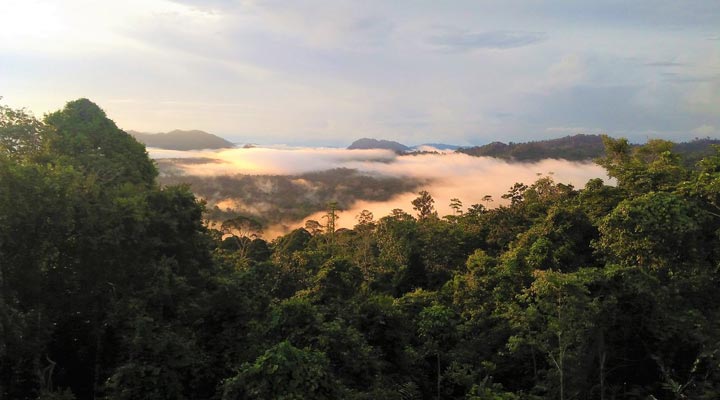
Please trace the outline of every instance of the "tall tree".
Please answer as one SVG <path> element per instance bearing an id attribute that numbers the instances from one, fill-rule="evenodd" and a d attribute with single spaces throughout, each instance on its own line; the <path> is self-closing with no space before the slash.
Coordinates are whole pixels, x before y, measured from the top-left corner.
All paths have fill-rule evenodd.
<path id="1" fill-rule="evenodd" d="M 429 192 L 423 190 L 418 193 L 418 197 L 412 201 L 413 209 L 417 212 L 419 220 L 423 220 L 434 216 L 435 218 L 437 215 L 434 205 L 435 200 L 432 197 Z"/>

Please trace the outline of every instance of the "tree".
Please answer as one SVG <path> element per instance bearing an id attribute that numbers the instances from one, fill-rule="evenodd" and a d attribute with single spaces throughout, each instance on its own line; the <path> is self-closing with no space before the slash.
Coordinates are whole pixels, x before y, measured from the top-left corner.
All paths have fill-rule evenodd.
<path id="1" fill-rule="evenodd" d="M 487 211 L 487 209 L 484 205 L 480 204 L 473 204 L 468 208 L 467 213 L 472 218 L 478 218 Z"/>
<path id="2" fill-rule="evenodd" d="M 361 212 L 356 218 L 358 221 L 358 225 L 363 226 L 367 226 L 373 224 L 373 221 L 374 217 L 373 213 L 367 210 L 362 210 Z"/>
<path id="3" fill-rule="evenodd" d="M 441 305 L 434 305 L 423 309 L 419 316 L 418 327 L 418 336 L 423 340 L 428 353 L 433 354 L 436 359 L 436 368 L 437 376 L 436 382 L 437 398 L 441 399 L 441 354 L 451 346 L 456 336 L 456 322 L 454 313 L 448 308 Z"/>
<path id="4" fill-rule="evenodd" d="M 669 191 L 674 188 L 688 176 L 688 172 L 682 165 L 682 161 L 678 155 L 673 152 L 674 143 L 663 140 L 649 140 L 644 146 L 631 147 L 626 139 L 613 139 L 607 136 L 603 136 L 603 140 L 606 150 L 606 156 L 598 160 L 598 164 L 606 168 L 609 176 L 617 179 L 618 187 L 631 194 L 637 195 L 654 191 Z"/>
<path id="5" fill-rule="evenodd" d="M 512 205 L 517 205 L 522 202 L 524 197 L 524 193 L 528 188 L 528 186 L 522 183 L 516 183 L 509 189 L 508 193 L 501 196 L 504 199 L 509 199 Z"/>
<path id="6" fill-rule="evenodd" d="M 511 348 L 517 350 L 518 346 L 525 344 L 546 354 L 551 368 L 555 371 L 557 396 L 559 400 L 586 396 L 583 373 L 587 374 L 583 361 L 587 354 L 592 354 L 589 346 L 593 337 L 591 331 L 594 327 L 594 322 L 599 309 L 599 299 L 593 299 L 587 286 L 596 278 L 597 270 L 584 270 L 577 273 L 567 274 L 551 271 L 535 271 L 536 279 L 525 292 L 522 298 L 526 303 L 526 307 L 515 321 L 522 334 L 511 338 L 509 344 Z"/>
<path id="7" fill-rule="evenodd" d="M 450 208 L 453 209 L 455 215 L 460 215 L 463 213 L 462 209 L 463 205 L 461 201 L 457 198 L 452 198 L 450 204 Z"/>
<path id="8" fill-rule="evenodd" d="M 720 145 L 713 146 L 716 153 L 701 160 L 697 165 L 697 169 L 689 180 L 680 185 L 679 190 L 681 193 L 701 200 L 703 207 L 713 216 L 720 218 Z"/>
<path id="9" fill-rule="evenodd" d="M 329 305 L 340 305 L 344 301 L 349 300 L 356 292 L 359 287 L 362 280 L 362 273 L 360 269 L 345 259 L 333 258 L 323 264 L 315 277 L 314 286 L 312 291 L 316 297 L 322 304 Z"/>
<path id="10" fill-rule="evenodd" d="M 0 106 L 0 152 L 10 158 L 17 162 L 34 158 L 40 155 L 47 143 L 48 137 L 52 134 L 48 126 L 35 118 L 31 113 L 24 109 L 17 110 L 1 105 Z"/>
<path id="11" fill-rule="evenodd" d="M 369 281 L 372 267 L 376 258 L 377 246 L 374 236 L 374 232 L 376 225 L 373 220 L 374 218 L 373 213 L 367 210 L 363 210 L 356 218 L 358 222 L 354 229 L 359 235 L 358 243 L 355 254 L 356 254 L 358 264 L 362 269 L 365 281 Z"/>
<path id="12" fill-rule="evenodd" d="M 313 236 L 315 236 L 322 233 L 324 228 L 318 221 L 314 220 L 307 220 L 305 223 L 305 230 L 311 234 Z"/>
<path id="13" fill-rule="evenodd" d="M 222 400 L 261 399 L 273 399 L 282 400 L 311 399 L 328 400 L 341 398 L 342 389 L 338 383 L 334 381 L 329 370 L 329 362 L 326 356 L 321 352 L 308 349 L 300 349 L 295 347 L 286 340 L 269 349 L 252 363 L 246 363 L 242 365 L 237 375 L 224 381 Z"/>
<path id="14" fill-rule="evenodd" d="M 261 223 L 252 217 L 243 216 L 239 216 L 234 218 L 223 221 L 221 225 L 221 231 L 230 238 L 225 239 L 231 241 L 236 247 L 241 258 L 245 258 L 248 256 L 248 252 L 253 242 L 253 239 L 257 239 L 261 235 L 263 231 Z"/>
<path id="15" fill-rule="evenodd" d="M 103 390 L 104 383 L 123 366 L 130 366 L 129 354 L 138 354 L 130 343 L 138 315 L 150 317 L 160 327 L 157 338 L 168 332 L 179 332 L 179 311 L 191 297 L 185 288 L 199 283 L 201 272 L 210 262 L 209 245 L 202 222 L 202 206 L 186 188 L 157 188 L 154 183 L 155 169 L 143 146 L 120 130 L 90 101 L 78 101 L 47 117 L 45 126 L 52 134 L 35 136 L 41 142 L 20 162 L 10 160 L 9 150 L 0 152 L 0 252 L 0 288 L 3 342 L 14 347 L 0 356 L 0 394 L 15 398 L 36 397 L 40 391 L 45 399 L 69 389 L 79 398 L 96 398 Z M 168 376 L 181 372 L 184 367 L 161 363 Z M 190 393 L 190 381 L 179 380 L 182 393 Z M 116 381 L 141 385 L 132 379 Z M 181 284 L 159 285 L 164 280 Z M 14 339 L 23 338 L 19 347 Z M 15 156 L 21 147 L 12 148 Z"/>
<path id="16" fill-rule="evenodd" d="M 338 209 L 338 202 L 330 202 L 327 206 L 329 211 L 322 217 L 327 220 L 326 225 L 326 231 L 329 236 L 329 243 L 331 247 L 335 245 L 336 223 L 339 218 L 337 213 Z"/>
<path id="17" fill-rule="evenodd" d="M 674 194 L 662 192 L 652 192 L 639 197 L 622 201 L 612 212 L 602 219 L 600 226 L 600 239 L 595 246 L 612 262 L 628 265 L 636 265 L 645 269 L 657 269 L 676 268 L 681 265 L 701 263 L 705 256 L 708 247 L 703 244 L 705 235 L 704 224 L 708 217 L 693 202 Z"/>
<path id="18" fill-rule="evenodd" d="M 239 216 L 234 218 L 223 221 L 221 225 L 221 229 L 223 233 L 241 238 L 254 238 L 262 234 L 262 224 L 254 218 L 245 216 Z"/>
<path id="19" fill-rule="evenodd" d="M 97 105 L 86 99 L 80 99 L 67 103 L 63 110 L 48 114 L 45 118 L 45 123 L 56 133 L 50 137 L 49 145 L 53 153 L 59 155 L 59 160 L 72 165 L 96 176 L 99 180 L 115 185 L 125 183 L 141 184 L 148 186 L 153 185 L 157 170 L 145 151 L 145 146 L 138 142 L 131 136 L 118 128 Z"/>
<path id="20" fill-rule="evenodd" d="M 419 259 L 418 223 L 412 216 L 399 210 L 394 210 L 394 214 L 384 217 L 379 220 L 376 232 L 378 251 L 378 265 L 379 269 L 376 273 L 375 279 L 371 284 L 386 288 L 392 288 L 400 294 L 418 287 L 422 287 L 425 282 L 425 274 Z"/>
<path id="21" fill-rule="evenodd" d="M 435 211 L 434 204 L 435 201 L 427 191 L 423 190 L 418 193 L 418 197 L 412 201 L 413 209 L 417 212 L 419 220 L 423 220 L 428 218 L 437 216 L 437 212 Z"/>

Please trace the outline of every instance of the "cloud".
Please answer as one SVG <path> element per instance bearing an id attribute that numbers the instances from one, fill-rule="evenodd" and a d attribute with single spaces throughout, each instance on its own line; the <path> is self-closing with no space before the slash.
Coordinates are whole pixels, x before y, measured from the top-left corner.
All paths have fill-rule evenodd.
<path id="1" fill-rule="evenodd" d="M 521 5 L 522 12 L 531 14 L 535 17 L 547 19 L 551 21 L 577 24 L 586 28 L 590 24 L 647 29 L 648 27 L 672 30 L 705 28 L 717 31 L 717 23 L 720 18 L 720 4 L 715 0 L 678 1 L 674 0 L 636 0 L 632 1 L 620 0 L 590 1 L 566 0 L 543 0 L 528 2 L 521 0 L 502 0 L 499 4 Z M 508 6 L 511 11 L 516 10 Z"/>
<path id="2" fill-rule="evenodd" d="M 441 216 L 453 213 L 449 205 L 451 198 L 459 198 L 468 207 L 473 204 L 480 203 L 485 195 L 491 195 L 495 200 L 492 205 L 504 204 L 501 196 L 516 182 L 532 183 L 543 175 L 552 175 L 557 182 L 568 183 L 582 188 L 589 179 L 598 178 L 608 179 L 605 170 L 596 164 L 549 159 L 533 163 L 516 163 L 488 157 L 474 157 L 459 153 L 426 154 L 411 156 L 399 156 L 393 152 L 381 150 L 354 150 L 319 148 L 255 148 L 218 151 L 192 151 L 186 152 L 149 149 L 152 157 L 192 157 L 194 161 L 175 165 L 190 175 L 210 176 L 244 174 L 262 175 L 267 174 L 295 175 L 307 172 L 337 168 L 352 168 L 367 174 L 387 176 L 412 178 L 425 183 L 422 188 L 429 191 L 436 201 L 436 207 Z M 351 228 L 356 222 L 354 217 L 364 209 L 370 210 L 378 218 L 389 214 L 392 209 L 401 208 L 412 214 L 411 200 L 417 197 L 417 193 L 403 193 L 387 201 L 359 201 L 340 213 L 339 227 Z M 267 231 L 277 233 L 301 226 L 308 219 L 320 219 L 322 212 L 296 221 L 286 222 L 279 226 L 272 227 Z M 233 199 L 227 199 L 225 204 L 233 204 Z M 211 159 L 218 159 L 222 162 L 215 162 Z"/>
<path id="3" fill-rule="evenodd" d="M 480 32 L 458 31 L 451 31 L 429 37 L 427 41 L 429 44 L 443 50 L 452 51 L 468 51 L 478 49 L 498 49 L 498 50 L 522 47 L 538 43 L 544 41 L 547 37 L 546 33 L 542 32 L 506 31 L 490 31 Z"/>
<path id="4" fill-rule="evenodd" d="M 720 129 L 714 126 L 706 124 L 704 124 L 692 130 L 693 133 L 700 136 L 701 137 L 720 136 Z"/>
<path id="5" fill-rule="evenodd" d="M 668 81 L 675 83 L 688 84 L 686 83 L 694 84 L 698 83 L 715 82 L 720 82 L 720 74 L 714 75 L 695 75 L 666 72 L 661 75 L 666 77 Z"/>
<path id="6" fill-rule="evenodd" d="M 581 57 L 576 54 L 569 54 L 564 56 L 557 62 L 551 65 L 548 70 L 545 79 L 540 83 L 539 88 L 542 91 L 546 91 L 571 87 L 581 83 L 587 74 L 587 67 L 586 63 Z"/>
<path id="7" fill-rule="evenodd" d="M 484 204 L 491 207 L 506 203 L 501 197 L 516 182 L 532 183 L 544 175 L 551 175 L 556 182 L 569 183 L 581 188 L 589 179 L 596 178 L 608 179 L 604 169 L 594 164 L 571 162 L 563 160 L 545 160 L 535 163 L 511 163 L 488 157 L 473 157 L 462 154 L 442 154 L 438 155 L 406 156 L 401 157 L 390 163 L 367 163 L 359 166 L 365 171 L 395 176 L 405 176 L 422 179 L 428 182 L 420 189 L 429 191 L 435 200 L 436 209 L 441 216 L 453 214 L 453 210 L 449 207 L 450 199 L 459 198 L 466 208 L 473 204 Z M 391 210 L 398 208 L 414 215 L 411 203 L 418 193 L 404 193 L 384 202 L 362 201 L 357 202 L 348 209 L 340 212 L 339 227 L 350 228 L 358 222 L 354 218 L 364 209 L 371 211 L 378 218 L 390 214 Z M 488 205 L 481 201 L 485 195 L 491 195 L 495 202 Z M 302 220 L 321 218 L 323 213 L 317 213 Z M 296 221 L 288 226 L 301 226 L 303 221 Z"/>
<path id="8" fill-rule="evenodd" d="M 546 128 L 545 130 L 554 134 L 566 135 L 585 134 L 599 134 L 603 133 L 601 129 L 594 127 L 570 126 L 555 126 Z"/>
<path id="9" fill-rule="evenodd" d="M 291 175 L 324 170 L 340 167 L 356 167 L 366 165 L 389 163 L 398 157 L 393 151 L 376 149 L 370 150 L 351 150 L 332 148 L 316 148 L 279 146 L 271 148 L 267 147 L 243 148 L 214 151 L 178 151 L 149 148 L 148 152 L 152 158 L 185 158 L 215 160 L 222 162 L 210 161 L 206 163 L 182 163 L 178 166 L 190 175 L 207 176 L 242 174 L 265 175 Z"/>
<path id="10" fill-rule="evenodd" d="M 81 0 L 8 0 L 0 14 L 0 95 L 12 107 L 28 107 L 38 115 L 60 108 L 65 101 L 84 96 L 100 104 L 121 127 L 142 131 L 200 128 L 241 142 L 341 145 L 367 135 L 414 144 L 442 141 L 462 145 L 484 143 L 499 139 L 519 141 L 549 138 L 547 127 L 593 126 L 616 135 L 654 130 L 671 136 L 705 123 L 719 127 L 713 79 L 720 67 L 717 45 L 720 4 L 717 0 L 681 2 L 671 0 L 635 1 L 504 0 L 435 2 L 320 0 L 131 0 L 110 3 Z M 608 113 L 617 103 L 629 110 Z M 604 96 L 603 91 L 615 91 L 620 97 Z"/>
<path id="11" fill-rule="evenodd" d="M 650 62 L 644 63 L 645 66 L 654 67 L 678 67 L 687 65 L 686 63 L 671 61 L 657 61 L 655 62 Z"/>
<path id="12" fill-rule="evenodd" d="M 243 5 L 241 4 L 246 3 L 242 1 L 230 0 L 171 0 L 171 1 L 193 7 L 194 8 L 210 12 L 225 11 L 230 10 Z"/>

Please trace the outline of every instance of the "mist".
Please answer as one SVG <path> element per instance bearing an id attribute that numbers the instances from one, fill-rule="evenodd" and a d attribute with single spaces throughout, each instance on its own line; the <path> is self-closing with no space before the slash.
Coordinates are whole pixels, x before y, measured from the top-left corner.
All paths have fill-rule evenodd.
<path id="1" fill-rule="evenodd" d="M 466 208 L 473 204 L 481 203 L 489 207 L 497 206 L 506 202 L 501 197 L 516 182 L 530 184 L 543 176 L 550 176 L 557 182 L 583 187 L 588 180 L 595 178 L 608 179 L 606 171 L 597 164 L 553 159 L 530 163 L 510 162 L 492 157 L 475 157 L 460 153 L 440 152 L 436 154 L 400 155 L 388 150 L 351 150 L 332 148 L 305 148 L 276 147 L 264 148 L 235 149 L 215 151 L 173 151 L 148 149 L 153 158 L 166 158 L 175 159 L 175 166 L 182 174 L 200 176 L 239 175 L 293 175 L 336 168 L 351 168 L 370 175 L 405 177 L 424 182 L 418 190 L 428 190 L 435 200 L 435 206 L 440 216 L 452 214 L 453 210 L 449 207 L 450 199 L 459 198 Z M 371 211 L 377 219 L 389 214 L 395 208 L 414 214 L 411 203 L 418 192 L 403 192 L 386 201 L 374 201 L 358 200 L 339 213 L 338 227 L 351 228 L 356 224 L 356 216 L 364 209 Z M 323 212 L 319 212 L 297 221 L 288 221 L 266 229 L 265 237 L 269 238 L 301 226 L 309 219 L 321 220 Z M 492 196 L 493 202 L 482 203 L 483 196 Z"/>

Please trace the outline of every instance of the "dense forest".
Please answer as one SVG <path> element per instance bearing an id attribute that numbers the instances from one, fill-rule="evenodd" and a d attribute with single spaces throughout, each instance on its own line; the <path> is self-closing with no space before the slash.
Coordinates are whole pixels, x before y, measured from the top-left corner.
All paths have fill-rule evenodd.
<path id="1" fill-rule="evenodd" d="M 687 168 L 670 143 L 656 140 L 634 147 L 624 139 L 603 138 L 606 154 L 598 161 L 618 183 L 612 187 L 595 178 L 579 189 L 544 177 L 526 184 L 509 182 L 505 205 L 453 203 L 454 215 L 438 216 L 430 193 L 421 192 L 408 208 L 376 219 L 369 210 L 360 214 L 355 229 L 335 229 L 335 208 L 331 205 L 325 218 L 268 243 L 252 236 L 241 218 L 228 220 L 217 230 L 203 225 L 204 205 L 184 186 L 159 186 L 157 171 L 142 145 L 120 129 L 94 104 L 82 98 L 39 120 L 22 110 L 0 108 L 0 399 L 455 399 L 478 400 L 549 399 L 718 399 L 720 389 L 720 150 Z"/>
<path id="2" fill-rule="evenodd" d="M 548 158 L 563 159 L 574 161 L 585 161 L 601 157 L 606 153 L 602 135 L 578 134 L 554 139 L 515 143 L 493 142 L 485 145 L 458 149 L 457 152 L 463 153 L 474 156 L 482 156 L 499 158 L 511 160 L 530 162 Z M 697 138 L 688 142 L 676 143 L 673 148 L 673 152 L 681 156 L 685 166 L 692 167 L 703 158 L 714 154 L 713 145 L 720 145 L 720 140 L 707 138 Z M 631 148 L 641 146 L 636 144 L 630 144 Z"/>
<path id="3" fill-rule="evenodd" d="M 358 200 L 385 201 L 396 195 L 414 191 L 424 183 L 423 179 L 408 177 L 397 177 L 364 173 L 355 169 L 342 168 L 291 175 L 249 175 L 243 174 L 208 176 L 201 176 L 183 173 L 178 167 L 184 163 L 198 162 L 202 163 L 222 161 L 209 159 L 180 158 L 176 159 L 160 159 L 156 161 L 160 174 L 157 182 L 162 185 L 190 185 L 192 192 L 206 202 L 206 216 L 208 220 L 217 221 L 238 217 L 251 218 L 263 227 L 302 220 L 310 215 L 324 210 L 329 202 L 336 202 L 341 209 L 348 208 Z"/>

